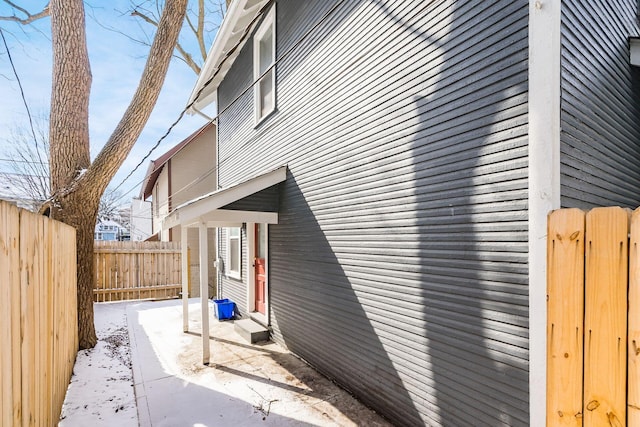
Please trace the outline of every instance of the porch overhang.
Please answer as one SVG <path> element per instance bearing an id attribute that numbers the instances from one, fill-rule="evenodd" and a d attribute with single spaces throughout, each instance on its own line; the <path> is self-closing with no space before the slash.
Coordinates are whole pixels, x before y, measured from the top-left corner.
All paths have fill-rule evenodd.
<path id="1" fill-rule="evenodd" d="M 630 57 L 630 62 L 632 66 L 636 66 L 640 67 L 640 37 L 629 37 Z"/>
<path id="2" fill-rule="evenodd" d="M 209 227 L 220 227 L 237 226 L 243 223 L 250 222 L 273 224 L 278 223 L 277 200 L 277 192 L 275 188 L 270 193 L 269 189 L 282 182 L 286 179 L 287 167 L 283 166 L 277 169 L 264 173 L 232 186 L 202 196 L 180 205 L 162 220 L 162 229 L 167 230 L 177 226 L 186 227 L 196 227 L 204 223 Z M 260 195 L 259 200 L 249 203 L 243 203 L 253 197 Z"/>

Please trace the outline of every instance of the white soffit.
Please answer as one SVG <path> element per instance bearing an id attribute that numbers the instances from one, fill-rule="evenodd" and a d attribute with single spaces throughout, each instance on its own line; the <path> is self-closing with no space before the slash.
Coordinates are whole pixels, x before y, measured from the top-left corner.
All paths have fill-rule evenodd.
<path id="1" fill-rule="evenodd" d="M 640 66 L 640 38 L 638 37 L 632 37 L 629 39 L 630 49 L 630 61 L 631 65 L 636 66 Z"/>
<path id="2" fill-rule="evenodd" d="M 189 98 L 188 105 L 192 103 L 201 89 L 203 90 L 198 99 L 188 111 L 193 114 L 195 109 L 199 110 L 204 108 L 215 100 L 217 88 L 234 62 L 247 39 L 245 38 L 227 58 L 227 55 L 241 39 L 246 30 L 251 32 L 254 28 L 247 28 L 263 8 L 270 0 L 233 0 L 230 4 L 213 44 L 209 51 L 195 86 Z M 206 84 L 217 71 L 215 78 L 205 87 Z"/>

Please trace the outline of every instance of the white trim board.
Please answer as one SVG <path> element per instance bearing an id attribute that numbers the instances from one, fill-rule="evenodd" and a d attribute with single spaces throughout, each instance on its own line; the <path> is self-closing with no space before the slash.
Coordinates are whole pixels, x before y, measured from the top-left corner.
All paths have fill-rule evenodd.
<path id="1" fill-rule="evenodd" d="M 528 108 L 529 114 L 528 188 L 529 242 L 529 378 L 530 426 L 544 426 L 546 417 L 546 326 L 547 320 L 546 291 L 546 252 L 547 216 L 550 211 L 560 207 L 560 104 L 561 2 L 529 0 L 529 62 L 528 66 L 529 80 Z"/>
<path id="2" fill-rule="evenodd" d="M 630 59 L 630 63 L 632 66 L 636 66 L 640 67 L 640 37 L 629 37 Z"/>
<path id="3" fill-rule="evenodd" d="M 185 224 L 181 224 L 182 227 L 197 227 L 200 222 L 206 222 L 208 227 L 238 227 L 242 226 L 242 223 L 257 222 L 272 224 L 277 224 L 279 216 L 277 212 L 268 212 L 246 211 L 232 210 L 218 209 L 197 218 L 192 222 Z"/>
<path id="4" fill-rule="evenodd" d="M 256 127 L 275 111 L 276 107 L 276 95 L 277 91 L 276 86 L 276 70 L 275 66 L 276 60 L 276 7 L 274 3 L 265 15 L 264 19 L 256 31 L 253 37 L 253 76 L 254 106 L 254 115 L 255 125 Z M 261 46 L 263 38 L 269 31 L 271 34 L 271 61 L 264 72 L 269 74 L 260 79 L 261 73 Z M 271 108 L 267 111 L 263 111 L 262 104 L 262 81 L 266 79 L 270 79 L 272 88 L 271 97 Z"/>

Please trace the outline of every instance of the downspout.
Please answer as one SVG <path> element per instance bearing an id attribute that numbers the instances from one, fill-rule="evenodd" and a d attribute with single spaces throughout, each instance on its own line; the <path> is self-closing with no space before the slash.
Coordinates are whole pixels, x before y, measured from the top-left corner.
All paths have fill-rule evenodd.
<path id="1" fill-rule="evenodd" d="M 216 190 L 218 190 L 221 188 L 220 183 L 220 173 L 219 168 L 220 164 L 219 159 L 219 138 L 220 134 L 219 127 L 219 118 L 217 117 L 215 118 L 216 134 L 215 154 L 216 170 L 216 178 L 215 182 Z"/>
<path id="2" fill-rule="evenodd" d="M 221 266 L 222 262 L 219 254 L 220 244 L 220 232 L 221 228 L 216 226 L 216 238 L 215 242 L 216 260 L 217 287 L 216 298 L 221 300 L 222 296 L 221 294 L 222 292 L 222 281 Z"/>
<path id="3" fill-rule="evenodd" d="M 167 162 L 167 168 L 168 184 L 167 196 L 168 212 L 172 212 L 172 201 L 173 197 L 172 190 L 172 176 L 171 161 L 170 157 Z M 169 241 L 173 241 L 173 228 L 168 230 L 169 237 Z"/>
<path id="4" fill-rule="evenodd" d="M 216 226 L 216 239 L 215 243 L 216 255 L 216 263 L 217 285 L 217 298 L 220 299 L 222 298 L 222 275 L 221 268 L 222 262 L 220 257 L 221 237 L 221 228 Z M 215 175 L 215 186 L 216 190 L 220 189 L 219 180 L 219 164 L 220 166 L 219 157 L 219 120 L 217 116 L 215 119 L 216 132 L 215 155 L 216 170 Z"/>

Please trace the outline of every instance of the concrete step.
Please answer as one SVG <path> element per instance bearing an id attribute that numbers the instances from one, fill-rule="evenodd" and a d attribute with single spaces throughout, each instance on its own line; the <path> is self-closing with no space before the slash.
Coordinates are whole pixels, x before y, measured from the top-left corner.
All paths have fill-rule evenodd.
<path id="1" fill-rule="evenodd" d="M 243 319 L 234 321 L 234 327 L 235 331 L 251 344 L 256 343 L 261 341 L 265 341 L 269 340 L 269 333 L 268 329 L 257 323 L 251 319 Z"/>

